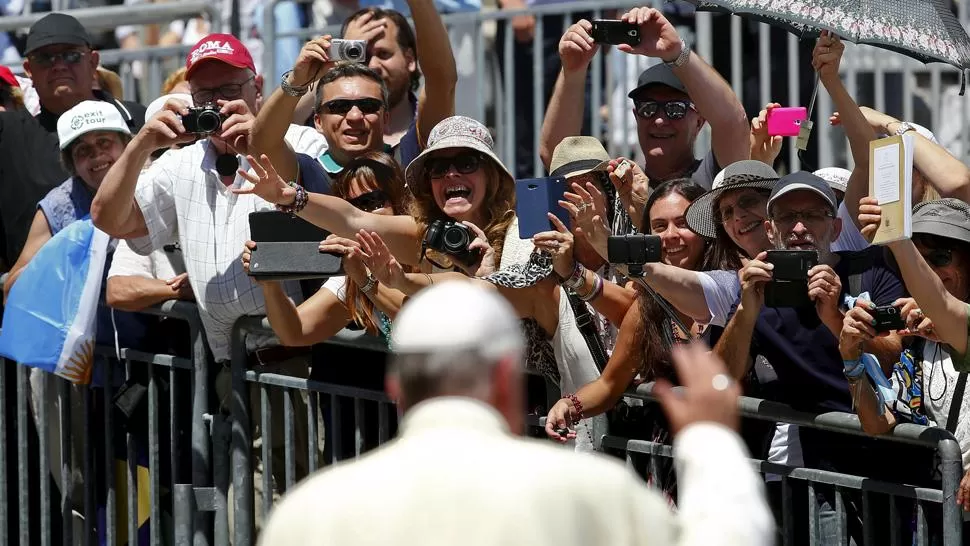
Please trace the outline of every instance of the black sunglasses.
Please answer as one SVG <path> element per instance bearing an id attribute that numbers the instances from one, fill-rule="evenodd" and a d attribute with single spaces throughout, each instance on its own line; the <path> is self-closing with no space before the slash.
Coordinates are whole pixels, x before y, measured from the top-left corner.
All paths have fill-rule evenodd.
<path id="1" fill-rule="evenodd" d="M 644 119 L 653 118 L 662 107 L 667 118 L 671 120 L 678 120 L 685 117 L 689 109 L 693 108 L 693 103 L 686 100 L 656 101 L 651 100 L 636 103 L 635 107 L 637 116 Z"/>
<path id="2" fill-rule="evenodd" d="M 941 249 L 933 249 L 922 257 L 927 263 L 933 267 L 944 267 L 950 265 L 952 262 L 953 258 L 951 249 L 939 248 Z"/>
<path id="3" fill-rule="evenodd" d="M 482 158 L 481 154 L 473 152 L 466 152 L 452 157 L 432 158 L 427 161 L 427 171 L 431 178 L 440 178 L 446 175 L 453 165 L 457 172 L 464 174 L 470 174 L 480 169 Z"/>
<path id="4" fill-rule="evenodd" d="M 372 98 L 362 98 L 358 99 L 334 99 L 323 103 L 322 107 L 325 112 L 338 115 L 345 115 L 351 111 L 355 106 L 364 114 L 373 114 L 378 112 L 383 108 L 383 103 L 380 99 Z"/>
<path id="5" fill-rule="evenodd" d="M 377 189 L 348 200 L 349 203 L 358 209 L 367 212 L 371 212 L 383 208 L 389 200 L 387 196 L 381 189 Z"/>
<path id="6" fill-rule="evenodd" d="M 33 53 L 28 56 L 32 64 L 42 68 L 48 68 L 52 66 L 59 60 L 63 60 L 66 65 L 78 65 L 86 54 L 86 51 L 74 50 L 57 53 Z"/>

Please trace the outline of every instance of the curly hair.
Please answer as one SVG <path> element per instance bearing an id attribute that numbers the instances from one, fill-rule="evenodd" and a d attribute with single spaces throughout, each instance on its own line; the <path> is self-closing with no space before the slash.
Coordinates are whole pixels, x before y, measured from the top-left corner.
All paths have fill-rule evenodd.
<path id="1" fill-rule="evenodd" d="M 404 175 L 398 163 L 387 153 L 376 151 L 369 151 L 351 161 L 332 184 L 333 194 L 344 199 L 348 198 L 353 187 L 377 188 L 385 193 L 395 215 L 405 214 L 408 208 L 408 198 L 404 189 Z M 375 307 L 372 301 L 360 291 L 360 287 L 347 275 L 345 286 L 346 292 L 346 306 L 353 320 L 365 328 L 369 333 L 377 335 L 380 329 L 375 318 Z"/>
<path id="2" fill-rule="evenodd" d="M 487 224 L 478 227 L 484 232 L 489 243 L 495 251 L 495 265 L 501 264 L 501 257 L 506 233 L 515 218 L 515 181 L 508 175 L 489 157 L 483 154 L 481 164 L 487 183 L 486 194 L 482 202 L 486 207 L 485 220 Z M 412 217 L 425 229 L 435 220 L 445 220 L 450 218 L 439 207 L 433 196 L 429 174 L 426 169 L 419 177 L 419 183 L 410 188 L 412 195 L 410 210 Z"/>

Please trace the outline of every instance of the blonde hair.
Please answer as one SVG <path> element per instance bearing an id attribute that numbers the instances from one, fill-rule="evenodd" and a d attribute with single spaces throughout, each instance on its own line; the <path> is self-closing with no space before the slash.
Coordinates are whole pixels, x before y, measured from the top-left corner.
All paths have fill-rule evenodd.
<path id="1" fill-rule="evenodd" d="M 495 250 L 495 265 L 501 264 L 501 257 L 506 233 L 515 218 L 515 187 L 514 180 L 500 168 L 493 159 L 482 153 L 483 160 L 481 164 L 486 180 L 486 195 L 482 202 L 486 207 L 486 225 L 478 226 L 485 234 L 489 244 Z M 449 219 L 437 204 L 431 191 L 430 177 L 426 169 L 420 175 L 418 183 L 412 189 L 411 215 L 425 229 L 435 220 Z"/>
<path id="2" fill-rule="evenodd" d="M 99 65 L 96 70 L 97 74 L 97 82 L 100 89 L 105 91 L 113 97 L 119 100 L 123 100 L 124 96 L 122 81 L 118 74 Z"/>
<path id="3" fill-rule="evenodd" d="M 182 67 L 168 75 L 161 88 L 161 95 L 169 95 L 177 85 L 186 81 L 186 67 Z"/>

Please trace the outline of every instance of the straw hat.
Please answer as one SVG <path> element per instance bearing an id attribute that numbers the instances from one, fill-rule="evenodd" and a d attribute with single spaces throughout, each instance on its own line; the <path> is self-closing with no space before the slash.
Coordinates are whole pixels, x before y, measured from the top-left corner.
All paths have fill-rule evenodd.
<path id="1" fill-rule="evenodd" d="M 481 123 L 473 119 L 463 116 L 452 116 L 441 121 L 432 130 L 428 139 L 428 144 L 424 151 L 419 155 L 407 166 L 405 174 L 407 186 L 414 187 L 421 179 L 424 173 L 425 164 L 430 154 L 438 150 L 460 148 L 475 150 L 492 159 L 502 175 L 507 178 L 510 183 L 515 181 L 513 176 L 494 152 L 494 142 L 488 129 Z"/>
<path id="2" fill-rule="evenodd" d="M 588 136 L 576 136 L 563 139 L 554 150 L 550 164 L 550 176 L 570 178 L 594 171 L 605 171 L 611 159 L 608 153 L 601 143 L 597 138 Z"/>
<path id="3" fill-rule="evenodd" d="M 732 190 L 747 188 L 766 190 L 772 190 L 779 176 L 771 167 L 761 161 L 753 160 L 741 160 L 729 165 L 718 173 L 713 182 L 711 190 L 694 200 L 686 211 L 686 220 L 689 228 L 699 235 L 710 238 L 716 238 L 715 205 L 724 192 Z"/>

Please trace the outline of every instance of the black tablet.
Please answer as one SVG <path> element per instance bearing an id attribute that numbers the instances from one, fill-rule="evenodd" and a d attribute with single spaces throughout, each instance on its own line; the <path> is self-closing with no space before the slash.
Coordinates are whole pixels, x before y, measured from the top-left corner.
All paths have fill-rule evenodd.
<path id="1" fill-rule="evenodd" d="M 249 220 L 252 240 L 256 242 L 256 247 L 252 252 L 249 276 L 262 280 L 295 280 L 324 278 L 343 275 L 342 258 L 338 255 L 319 252 L 319 243 L 329 236 L 328 232 L 292 214 L 275 211 L 250 213 Z"/>

